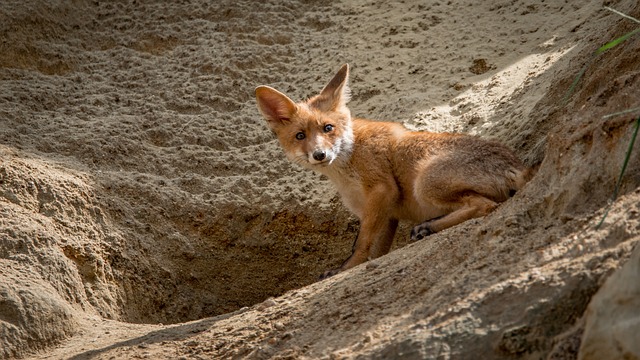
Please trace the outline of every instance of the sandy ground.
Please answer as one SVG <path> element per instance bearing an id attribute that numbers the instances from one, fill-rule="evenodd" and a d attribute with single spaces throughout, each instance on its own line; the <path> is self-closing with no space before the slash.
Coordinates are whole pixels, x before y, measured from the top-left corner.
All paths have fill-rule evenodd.
<path id="1" fill-rule="evenodd" d="M 6 1 L 0 4 L 0 351 L 0 356 L 45 359 L 180 358 L 328 358 L 483 358 L 576 359 L 584 326 L 584 310 L 605 279 L 626 261 L 639 237 L 640 164 L 636 150 L 631 157 L 619 195 L 602 227 L 595 229 L 609 203 L 631 136 L 634 113 L 603 119 L 605 115 L 640 106 L 639 44 L 635 37 L 593 60 L 591 54 L 602 44 L 634 29 L 636 24 L 604 9 L 602 1 L 379 2 L 373 1 L 269 1 L 164 2 Z M 417 243 L 408 242 L 409 224 L 402 224 L 392 253 L 320 283 L 317 276 L 346 259 L 358 226 L 326 179 L 289 164 L 258 113 L 253 96 L 255 86 L 268 84 L 299 100 L 317 93 L 343 62 L 351 64 L 352 113 L 358 116 L 395 121 L 417 130 L 464 132 L 503 141 L 529 165 L 540 165 L 538 174 L 523 191 L 485 218 L 472 220 Z M 639 18 L 640 8 L 634 0 L 606 1 L 606 5 Z M 588 64 L 585 76 L 566 102 L 567 90 L 580 69 Z"/>

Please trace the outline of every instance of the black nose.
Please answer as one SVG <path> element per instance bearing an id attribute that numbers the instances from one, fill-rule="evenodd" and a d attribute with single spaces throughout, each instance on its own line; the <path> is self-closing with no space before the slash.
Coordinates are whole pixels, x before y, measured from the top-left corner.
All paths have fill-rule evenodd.
<path id="1" fill-rule="evenodd" d="M 317 161 L 321 161 L 325 159 L 326 155 L 326 153 L 325 152 L 321 150 L 318 150 L 313 153 L 313 158 Z"/>

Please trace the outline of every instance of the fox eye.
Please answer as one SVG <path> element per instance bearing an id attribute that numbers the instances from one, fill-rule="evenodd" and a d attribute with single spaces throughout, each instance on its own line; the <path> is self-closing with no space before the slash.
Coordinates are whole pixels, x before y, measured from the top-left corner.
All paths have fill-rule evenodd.
<path id="1" fill-rule="evenodd" d="M 325 133 L 330 132 L 334 129 L 334 126 L 330 124 L 328 124 L 324 126 L 324 131 Z"/>
<path id="2" fill-rule="evenodd" d="M 298 132 L 295 136 L 297 140 L 301 140 L 305 139 L 306 136 L 305 135 L 303 132 Z"/>

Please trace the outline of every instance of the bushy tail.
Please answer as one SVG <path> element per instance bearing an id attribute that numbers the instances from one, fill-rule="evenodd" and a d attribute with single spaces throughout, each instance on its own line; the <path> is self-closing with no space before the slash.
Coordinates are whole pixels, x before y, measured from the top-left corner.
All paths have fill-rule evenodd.
<path id="1" fill-rule="evenodd" d="M 526 168 L 519 173 L 515 182 L 516 188 L 510 190 L 510 195 L 513 196 L 515 192 L 523 188 L 527 182 L 529 182 L 536 174 L 540 167 L 540 163 L 533 166 Z"/>

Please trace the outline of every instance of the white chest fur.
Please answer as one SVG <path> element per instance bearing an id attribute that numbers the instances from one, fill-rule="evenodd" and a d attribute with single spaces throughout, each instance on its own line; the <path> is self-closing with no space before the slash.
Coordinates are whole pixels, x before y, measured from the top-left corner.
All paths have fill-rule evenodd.
<path id="1" fill-rule="evenodd" d="M 365 199 L 364 190 L 361 182 L 357 175 L 348 171 L 332 169 L 334 171 L 327 171 L 323 173 L 329 177 L 329 178 L 336 188 L 341 196 L 343 202 L 347 208 L 359 218 L 362 219 L 365 206 Z"/>

